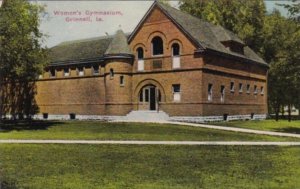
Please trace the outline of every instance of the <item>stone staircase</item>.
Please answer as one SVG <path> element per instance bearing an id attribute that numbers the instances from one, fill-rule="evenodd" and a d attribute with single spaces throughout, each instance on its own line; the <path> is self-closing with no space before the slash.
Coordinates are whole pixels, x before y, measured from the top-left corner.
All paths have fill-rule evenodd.
<path id="1" fill-rule="evenodd" d="M 170 119 L 169 115 L 162 111 L 156 112 L 158 111 L 131 111 L 125 118 L 124 116 L 124 120 L 128 121 L 137 122 L 161 122 L 168 121 Z"/>

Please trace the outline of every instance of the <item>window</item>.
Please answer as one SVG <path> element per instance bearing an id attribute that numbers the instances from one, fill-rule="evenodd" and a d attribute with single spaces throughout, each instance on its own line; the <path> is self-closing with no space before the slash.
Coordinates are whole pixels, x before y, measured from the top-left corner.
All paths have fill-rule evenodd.
<path id="1" fill-rule="evenodd" d="M 181 100 L 181 96 L 180 91 L 181 93 L 180 84 L 175 84 L 173 85 L 172 86 L 173 95 L 173 99 L 175 102 L 179 102 Z"/>
<path id="2" fill-rule="evenodd" d="M 173 68 L 180 68 L 180 47 L 178 43 L 174 43 L 172 46 L 172 56 L 173 54 L 172 62 Z"/>
<path id="3" fill-rule="evenodd" d="M 212 84 L 208 84 L 208 101 L 212 101 L 212 87 L 213 85 Z"/>
<path id="4" fill-rule="evenodd" d="M 234 92 L 234 82 L 231 82 L 230 85 L 230 91 L 233 92 Z"/>
<path id="5" fill-rule="evenodd" d="M 55 77 L 56 75 L 56 70 L 54 69 L 50 69 L 50 77 Z"/>
<path id="6" fill-rule="evenodd" d="M 137 54 L 138 60 L 143 59 L 144 59 L 144 52 L 142 47 L 139 47 L 137 50 Z"/>
<path id="7" fill-rule="evenodd" d="M 69 68 L 65 68 L 63 69 L 64 73 L 65 78 L 66 77 L 70 76 L 70 72 Z"/>
<path id="8" fill-rule="evenodd" d="M 247 84 L 247 94 L 250 94 L 250 84 Z"/>
<path id="9" fill-rule="evenodd" d="M 110 78 L 112 79 L 114 76 L 114 71 L 111 67 L 110 72 Z"/>
<path id="10" fill-rule="evenodd" d="M 225 100 L 225 86 L 222 85 L 221 88 L 220 92 L 221 94 L 221 99 L 220 97 L 221 102 L 224 102 Z"/>
<path id="11" fill-rule="evenodd" d="M 158 37 L 154 37 L 152 40 L 152 53 L 154 56 L 157 55 L 163 55 L 163 42 L 161 38 L 157 36 Z"/>
<path id="12" fill-rule="evenodd" d="M 93 75 L 99 75 L 100 71 L 99 73 L 99 65 L 94 65 L 93 68 Z"/>
<path id="13" fill-rule="evenodd" d="M 138 64 L 138 71 L 143 71 L 144 69 L 144 52 L 142 47 L 139 47 L 137 50 Z"/>
<path id="14" fill-rule="evenodd" d="M 254 86 L 254 94 L 257 94 L 258 92 L 257 86 L 255 84 Z"/>
<path id="15" fill-rule="evenodd" d="M 243 91 L 243 84 L 241 82 L 239 85 L 239 92 L 242 93 Z"/>
<path id="16" fill-rule="evenodd" d="M 124 76 L 120 76 L 120 85 L 123 86 L 124 86 Z"/>
<path id="17" fill-rule="evenodd" d="M 174 43 L 172 46 L 172 55 L 175 56 L 179 56 L 180 54 L 180 47 L 178 43 Z"/>
<path id="18" fill-rule="evenodd" d="M 264 88 L 265 87 L 261 86 L 261 89 L 260 92 L 262 96 L 264 93 Z"/>
<path id="19" fill-rule="evenodd" d="M 83 67 L 79 67 L 77 71 L 78 76 L 84 76 L 84 68 Z"/>

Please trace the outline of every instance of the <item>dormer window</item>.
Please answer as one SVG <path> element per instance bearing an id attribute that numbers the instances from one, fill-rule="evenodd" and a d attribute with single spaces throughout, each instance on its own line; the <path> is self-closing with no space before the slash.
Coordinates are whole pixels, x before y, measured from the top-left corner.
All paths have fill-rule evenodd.
<path id="1" fill-rule="evenodd" d="M 163 41 L 160 37 L 156 36 L 158 37 L 154 37 L 152 40 L 152 55 L 154 56 L 159 55 L 163 55 Z"/>
<path id="2" fill-rule="evenodd" d="M 234 41 L 223 41 L 222 44 L 229 50 L 236 53 L 243 54 L 244 54 L 244 45 Z"/>

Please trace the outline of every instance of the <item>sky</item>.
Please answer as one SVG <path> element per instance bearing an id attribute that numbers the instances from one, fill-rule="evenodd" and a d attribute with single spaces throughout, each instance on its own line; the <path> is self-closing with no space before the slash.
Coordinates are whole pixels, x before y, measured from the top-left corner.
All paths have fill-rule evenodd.
<path id="1" fill-rule="evenodd" d="M 125 33 L 133 31 L 139 22 L 152 4 L 154 0 L 142 1 L 97 1 L 64 1 L 42 0 L 35 0 L 31 3 L 36 3 L 45 6 L 46 13 L 41 16 L 41 23 L 40 28 L 43 33 L 47 35 L 44 42 L 45 46 L 50 47 L 54 46 L 62 42 L 67 41 L 109 35 L 113 35 L 118 29 L 122 29 Z M 280 10 L 284 14 L 288 14 L 282 7 L 278 7 L 275 3 L 285 3 L 289 1 L 285 0 L 265 0 L 266 7 L 269 12 L 276 8 Z M 171 5 L 178 8 L 178 1 L 170 1 Z M 0 5 L 2 1 L 0 0 Z"/>

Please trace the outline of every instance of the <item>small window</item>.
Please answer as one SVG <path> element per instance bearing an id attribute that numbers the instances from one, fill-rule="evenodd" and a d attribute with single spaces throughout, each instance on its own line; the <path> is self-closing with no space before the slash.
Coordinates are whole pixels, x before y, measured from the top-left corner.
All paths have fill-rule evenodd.
<path id="1" fill-rule="evenodd" d="M 99 65 L 94 65 L 93 68 L 93 75 L 99 75 L 100 71 L 99 73 Z"/>
<path id="2" fill-rule="evenodd" d="M 120 85 L 123 86 L 124 86 L 124 76 L 120 76 Z"/>
<path id="3" fill-rule="evenodd" d="M 48 113 L 43 113 L 43 119 L 48 119 Z"/>
<path id="4" fill-rule="evenodd" d="M 156 36 L 158 37 L 154 37 L 152 40 L 152 53 L 154 56 L 157 55 L 163 55 L 163 41 L 160 37 Z"/>
<path id="5" fill-rule="evenodd" d="M 262 96 L 264 93 L 264 88 L 265 87 L 261 86 L 261 89 L 260 92 Z"/>
<path id="6" fill-rule="evenodd" d="M 110 72 L 110 78 L 112 79 L 114 76 L 114 71 L 111 67 Z"/>
<path id="7" fill-rule="evenodd" d="M 254 94 L 257 94 L 258 92 L 257 86 L 255 84 L 254 86 Z"/>
<path id="8" fill-rule="evenodd" d="M 175 102 L 179 102 L 181 100 L 181 96 L 180 92 L 181 94 L 180 84 L 175 84 L 173 85 L 172 86 L 173 95 L 173 99 Z"/>
<path id="9" fill-rule="evenodd" d="M 239 92 L 242 93 L 243 91 L 243 84 L 241 82 L 239 85 Z"/>
<path id="10" fill-rule="evenodd" d="M 56 70 L 54 69 L 50 69 L 50 77 L 56 77 Z"/>
<path id="11" fill-rule="evenodd" d="M 84 68 L 83 67 L 79 67 L 78 70 L 77 74 L 78 72 L 78 76 L 84 76 Z"/>
<path id="12" fill-rule="evenodd" d="M 250 84 L 247 84 L 247 94 L 250 94 Z"/>
<path id="13" fill-rule="evenodd" d="M 142 47 L 139 47 L 137 50 L 137 54 L 138 60 L 140 60 L 144 59 L 144 52 Z"/>
<path id="14" fill-rule="evenodd" d="M 179 93 L 180 91 L 180 85 L 178 84 L 174 84 L 173 87 L 173 93 Z"/>
<path id="15" fill-rule="evenodd" d="M 221 99 L 220 97 L 221 102 L 224 102 L 225 100 L 225 86 L 222 85 L 221 88 L 220 92 L 221 94 Z"/>
<path id="16" fill-rule="evenodd" d="M 234 90 L 234 82 L 231 82 L 230 85 L 230 91 L 233 92 L 234 92 L 235 88 Z"/>
<path id="17" fill-rule="evenodd" d="M 174 43 L 172 46 L 172 55 L 175 56 L 179 56 L 180 54 L 180 47 L 178 43 Z"/>
<path id="18" fill-rule="evenodd" d="M 212 84 L 208 84 L 208 101 L 212 101 L 212 89 L 213 85 Z"/>
<path id="19" fill-rule="evenodd" d="M 64 73 L 65 78 L 66 77 L 70 76 L 70 72 L 69 68 L 65 68 L 63 69 Z"/>

